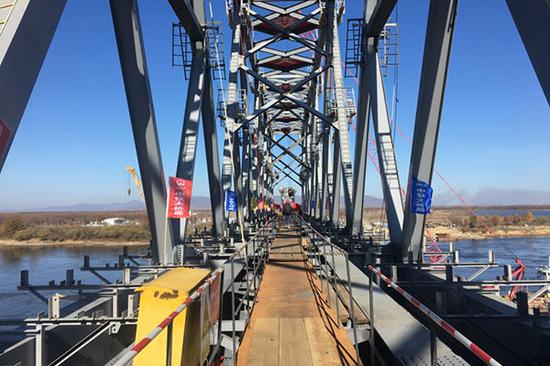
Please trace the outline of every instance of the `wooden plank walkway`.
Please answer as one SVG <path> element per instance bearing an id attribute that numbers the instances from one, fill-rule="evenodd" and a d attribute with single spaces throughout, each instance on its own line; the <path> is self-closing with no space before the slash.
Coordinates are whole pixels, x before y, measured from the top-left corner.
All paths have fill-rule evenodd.
<path id="1" fill-rule="evenodd" d="M 294 229 L 281 229 L 272 246 L 269 259 L 261 285 L 250 323 L 238 352 L 238 365 L 284 366 L 301 365 L 357 365 L 354 348 L 344 329 L 338 329 L 336 322 L 336 314 L 326 303 L 322 295 L 318 279 L 308 266 L 301 246 L 299 233 Z"/>

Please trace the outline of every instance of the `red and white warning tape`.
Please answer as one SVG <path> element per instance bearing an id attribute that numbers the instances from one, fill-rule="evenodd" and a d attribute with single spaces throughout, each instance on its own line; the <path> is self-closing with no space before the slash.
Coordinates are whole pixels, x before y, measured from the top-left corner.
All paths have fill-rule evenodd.
<path id="1" fill-rule="evenodd" d="M 129 363 L 140 352 L 156 337 L 181 313 L 192 303 L 200 297 L 202 293 L 206 290 L 223 271 L 223 268 L 217 268 L 212 274 L 203 284 L 188 297 L 170 314 L 163 320 L 146 336 L 138 342 L 134 344 L 132 348 L 112 366 L 123 366 Z"/>
<path id="2" fill-rule="evenodd" d="M 381 271 L 369 264 L 368 269 L 374 273 L 378 277 L 382 279 L 386 284 L 394 289 L 405 298 L 405 299 L 416 307 L 450 335 L 473 352 L 476 356 L 488 365 L 501 366 L 501 364 L 475 344 L 444 320 L 437 315 L 411 295 L 404 290 L 387 277 L 381 273 Z"/>

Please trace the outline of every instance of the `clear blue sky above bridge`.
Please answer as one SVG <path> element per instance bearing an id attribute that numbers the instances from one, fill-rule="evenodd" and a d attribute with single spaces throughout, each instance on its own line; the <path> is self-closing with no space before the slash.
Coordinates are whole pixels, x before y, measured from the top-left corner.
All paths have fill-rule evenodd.
<path id="1" fill-rule="evenodd" d="M 107 1 L 72 0 L 68 3 L 0 179 L 0 209 L 19 209 L 85 203 L 125 202 L 128 179 L 124 166 L 137 165 L 110 15 Z M 503 0 L 461 0 L 459 8 L 437 156 L 437 168 L 446 179 L 469 199 L 478 201 L 491 195 L 497 200 L 513 197 L 530 202 L 550 203 L 550 171 L 547 167 L 550 156 L 550 111 L 511 18 Z M 171 23 L 176 20 L 167 1 L 139 0 L 165 171 L 168 176 L 175 172 L 187 83 L 183 80 L 182 69 L 171 68 Z M 428 5 L 428 0 L 401 1 L 399 5 L 400 47 L 398 126 L 407 136 L 412 137 Z M 199 141 L 194 195 L 208 195 L 203 142 Z M 396 145 L 402 183 L 406 183 L 411 145 L 397 133 Z M 380 181 L 370 161 L 366 193 L 380 197 Z M 456 203 L 436 176 L 433 186 L 440 203 Z M 362 1 L 348 0 L 346 16 L 356 17 L 361 13 Z M 225 19 L 224 0 L 213 0 L 216 19 Z M 345 24 L 341 30 L 342 49 L 345 41 Z M 226 58 L 230 34 L 226 26 Z M 345 79 L 348 86 L 354 86 L 354 79 Z"/>

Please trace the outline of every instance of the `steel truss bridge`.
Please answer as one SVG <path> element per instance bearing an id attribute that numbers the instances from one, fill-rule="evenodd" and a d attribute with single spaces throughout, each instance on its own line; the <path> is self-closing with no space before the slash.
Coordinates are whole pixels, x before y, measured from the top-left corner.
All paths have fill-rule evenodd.
<path id="1" fill-rule="evenodd" d="M 232 33 L 228 66 L 224 58 L 220 23 L 208 16 L 213 3 L 202 0 L 168 0 L 179 22 L 173 25 L 174 50 L 173 63 L 183 67 L 188 83 L 176 177 L 194 181 L 199 127 L 202 123 L 212 212 L 212 232 L 189 234 L 186 219 L 166 219 L 166 188 L 137 0 L 110 0 L 110 7 L 152 237 L 149 254 L 137 255 L 124 250 L 114 265 L 94 266 L 86 256 L 81 270 L 93 273 L 101 282 L 88 284 L 75 280 L 71 269 L 63 281 L 33 285 L 28 271 L 22 271 L 19 289 L 31 292 L 49 305 L 47 313 L 30 319 L 0 319 L 2 351 L 1 364 L 137 364 L 141 353 L 161 343 L 164 350 L 157 360 L 159 364 L 242 363 L 241 347 L 249 364 L 271 364 L 268 357 L 278 352 L 259 347 L 263 309 L 253 313 L 258 299 L 269 298 L 269 290 L 289 276 L 287 272 L 277 272 L 276 266 L 287 261 L 308 280 L 328 317 L 338 326 L 333 339 L 340 340 L 348 361 L 357 364 L 465 364 L 550 365 L 550 325 L 548 317 L 530 308 L 530 300 L 548 290 L 550 280 L 519 280 L 510 266 L 504 266 L 504 275 L 492 281 L 478 280 L 480 275 L 499 267 L 493 252 L 478 262 L 461 262 L 454 247 L 434 252 L 425 245 L 426 214 L 420 206 L 432 179 L 458 0 L 430 0 L 407 191 L 400 184 L 384 78 L 390 22 L 397 0 L 363 0 L 363 12 L 348 22 L 348 40 L 340 40 L 339 29 L 346 25 L 343 0 L 271 1 L 227 0 L 224 4 Z M 4 163 L 66 3 L 66 0 L 1 0 L 0 5 L 0 170 Z M 543 0 L 505 0 L 545 94 L 550 103 L 550 4 Z M 177 316 L 192 310 L 215 285 L 221 292 L 220 312 L 215 324 L 206 327 L 212 332 L 204 359 L 191 361 L 187 347 L 174 341 Z M 157 328 L 141 329 L 141 314 L 147 313 L 146 288 L 190 268 L 212 270 L 212 274 L 185 288 L 188 279 L 172 284 L 187 294 L 177 309 L 160 316 Z M 362 223 L 368 143 L 375 140 L 390 238 L 365 237 Z M 285 224 L 266 209 L 284 179 L 292 180 L 301 190 L 302 212 Z M 499 290 L 520 285 L 536 287 L 534 297 L 518 291 L 515 303 L 500 299 Z M 236 221 L 230 221 L 223 204 L 228 190 L 236 192 Z M 298 352 L 290 353 L 279 343 L 278 364 L 300 364 Z M 348 70 L 358 75 L 358 100 L 343 81 Z M 353 153 L 348 130 L 353 117 L 357 125 Z M 322 327 L 310 326 L 308 336 L 324 337 Z M 466 278 L 456 275 L 461 268 L 474 268 L 474 273 Z M 62 307 L 63 293 L 75 294 L 71 303 Z M 121 275 L 121 280 L 113 281 L 106 273 Z M 297 301 L 288 311 L 306 306 Z M 369 122 L 372 118 L 374 136 L 369 136 Z M 298 284 L 287 288 L 289 299 Z M 218 142 L 220 124 L 225 138 Z"/>

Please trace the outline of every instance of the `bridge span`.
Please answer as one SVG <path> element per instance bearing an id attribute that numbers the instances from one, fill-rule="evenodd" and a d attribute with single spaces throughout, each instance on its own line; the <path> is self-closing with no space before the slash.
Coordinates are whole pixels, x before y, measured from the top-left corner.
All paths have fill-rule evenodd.
<path id="1" fill-rule="evenodd" d="M 176 169 L 166 182 L 148 68 L 138 0 L 109 0 L 110 10 L 123 83 L 138 161 L 151 239 L 147 252 L 133 252 L 125 248 L 114 263 L 99 265 L 86 255 L 81 266 L 96 282 L 77 280 L 72 268 L 61 281 L 34 278 L 30 269 L 22 269 L 18 289 L 29 292 L 44 302 L 44 313 L 26 319 L 0 319 L 0 365 L 338 365 L 550 365 L 550 317 L 533 304 L 550 290 L 550 278 L 525 280 L 525 265 L 507 248 L 516 265 L 500 265 L 493 251 L 473 262 L 462 262 L 457 247 L 435 243 L 426 226 L 433 193 L 432 182 L 459 0 L 430 0 L 425 24 L 417 24 L 416 31 L 426 29 L 416 111 L 408 175 L 399 174 L 394 139 L 396 127 L 388 90 L 392 72 L 397 81 L 399 35 L 395 0 L 363 0 L 356 15 L 348 11 L 351 1 L 337 0 L 167 0 L 172 12 L 172 66 L 181 67 L 187 86 L 184 107 Z M 0 0 L 0 166 L 2 170 L 67 0 Z M 550 3 L 546 0 L 509 0 L 505 1 L 546 97 L 550 99 Z M 379 171 L 384 203 L 382 231 L 368 231 L 363 221 L 367 162 L 370 157 Z M 211 227 L 202 232 L 192 228 L 192 187 L 198 174 L 208 175 Z M 199 154 L 206 157 L 204 172 L 194 166 Z M 350 75 L 358 84 L 352 88 L 343 81 Z M 201 130 L 205 150 L 197 152 Z"/>

